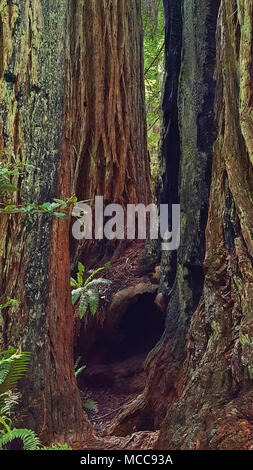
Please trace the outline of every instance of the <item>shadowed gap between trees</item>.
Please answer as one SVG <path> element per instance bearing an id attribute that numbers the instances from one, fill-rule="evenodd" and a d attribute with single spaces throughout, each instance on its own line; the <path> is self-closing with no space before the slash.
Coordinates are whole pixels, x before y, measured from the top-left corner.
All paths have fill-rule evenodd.
<path id="1" fill-rule="evenodd" d="M 84 324 L 81 325 L 80 333 L 76 341 L 74 352 L 75 360 L 81 355 L 81 363 L 87 366 L 86 370 L 82 374 L 78 381 L 80 388 L 91 386 L 94 388 L 113 387 L 117 383 L 120 376 L 130 368 L 131 374 L 137 373 L 141 370 L 140 366 L 149 352 L 156 344 L 160 338 L 164 330 L 165 324 L 164 314 L 160 312 L 154 302 L 155 298 L 155 294 L 144 294 L 139 296 L 135 303 L 130 303 L 125 312 L 118 325 L 109 329 L 101 327 L 94 340 L 87 345 L 89 341 Z"/>

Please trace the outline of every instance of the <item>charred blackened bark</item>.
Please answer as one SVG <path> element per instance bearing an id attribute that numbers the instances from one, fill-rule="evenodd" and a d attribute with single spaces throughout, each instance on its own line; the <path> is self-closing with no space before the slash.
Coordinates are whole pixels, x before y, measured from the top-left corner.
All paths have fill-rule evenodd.
<path id="1" fill-rule="evenodd" d="M 218 138 L 215 142 L 209 212 L 206 234 L 206 250 L 204 266 L 205 280 L 202 299 L 192 319 L 187 345 L 187 358 L 179 375 L 177 390 L 179 397 L 172 406 L 162 428 L 159 446 L 163 447 L 166 441 L 173 448 L 248 449 L 252 448 L 252 414 L 250 404 L 252 400 L 252 300 L 253 293 L 252 258 L 252 219 L 253 215 L 252 202 L 252 76 L 253 2 L 228 2 L 222 1 L 217 24 L 216 103 L 215 110 L 218 123 Z"/>
<path id="2" fill-rule="evenodd" d="M 177 204 L 180 202 L 179 195 L 179 186 L 178 181 L 181 155 L 178 106 L 178 97 L 179 79 L 181 63 L 182 41 L 182 1 L 174 1 L 170 2 L 164 1 L 165 23 L 165 78 L 163 94 L 162 111 L 163 120 L 162 135 L 162 142 L 160 152 L 160 183 L 158 186 L 158 200 L 160 204 Z M 176 273 L 177 251 L 170 253 L 161 253 L 161 289 L 166 297 L 174 282 Z M 171 224 L 171 217 L 169 221 Z"/>
<path id="3" fill-rule="evenodd" d="M 146 415 L 150 413 L 154 415 L 155 426 L 160 426 L 169 401 L 173 401 L 177 395 L 175 381 L 185 356 L 187 334 L 192 316 L 198 305 L 203 289 L 204 274 L 203 267 L 205 252 L 205 228 L 207 220 L 209 195 L 211 180 L 212 148 L 216 135 L 214 108 L 215 84 L 214 78 L 215 60 L 215 35 L 219 1 L 206 1 L 199 3 L 193 1 L 177 2 L 165 2 L 166 44 L 166 79 L 163 102 L 164 126 L 162 149 L 162 173 L 163 183 L 159 198 L 164 202 L 181 203 L 181 242 L 177 254 L 162 253 L 161 262 L 161 289 L 168 297 L 166 329 L 161 340 L 147 358 L 147 369 L 149 380 L 144 394 L 138 398 L 136 406 L 143 411 L 137 412 L 134 405 L 126 419 L 122 418 L 122 426 L 117 424 L 112 432 L 124 429 L 128 433 L 133 425 L 142 428 L 145 423 Z"/>

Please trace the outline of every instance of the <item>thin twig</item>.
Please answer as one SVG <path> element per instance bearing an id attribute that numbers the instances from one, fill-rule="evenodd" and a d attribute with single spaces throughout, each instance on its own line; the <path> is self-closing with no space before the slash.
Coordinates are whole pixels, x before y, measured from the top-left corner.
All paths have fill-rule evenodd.
<path id="1" fill-rule="evenodd" d="M 147 130 L 147 132 L 149 132 L 160 118 L 160 116 L 157 117 L 157 118 Z"/>
<path id="2" fill-rule="evenodd" d="M 165 45 L 165 41 L 164 41 L 159 51 L 149 66 L 145 71 L 144 74 L 145 77 L 146 75 L 154 64 L 156 60 L 157 60 Z"/>
<path id="3" fill-rule="evenodd" d="M 120 406 L 120 407 L 114 410 L 113 410 L 110 412 L 102 416 L 92 418 L 95 420 L 103 419 L 104 418 L 110 415 L 115 412 L 120 410 L 121 408 L 122 410 L 122 406 Z"/>

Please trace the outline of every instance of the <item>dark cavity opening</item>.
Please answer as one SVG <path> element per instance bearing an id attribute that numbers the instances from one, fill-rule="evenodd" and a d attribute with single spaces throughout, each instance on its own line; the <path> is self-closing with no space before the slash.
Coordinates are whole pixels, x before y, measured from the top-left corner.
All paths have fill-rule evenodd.
<path id="1" fill-rule="evenodd" d="M 115 341 L 112 339 L 108 346 L 107 359 L 111 362 L 128 359 L 130 357 L 147 353 L 153 348 L 160 338 L 164 329 L 164 320 L 163 316 L 154 303 L 154 296 L 150 294 L 146 294 L 141 296 L 139 300 L 134 304 L 129 306 L 118 328 L 114 337 Z"/>
<path id="2" fill-rule="evenodd" d="M 99 331 L 89 332 L 82 325 L 80 333 L 76 343 L 75 352 L 75 359 L 81 356 L 81 363 L 86 365 L 87 367 L 78 380 L 80 388 L 87 387 L 97 388 L 114 386 L 123 370 L 125 375 L 128 369 L 131 370 L 131 375 L 135 373 L 134 368 L 138 372 L 140 366 L 149 352 L 156 344 L 164 332 L 165 324 L 165 319 L 164 314 L 158 308 L 154 302 L 155 298 L 155 294 L 141 294 L 135 303 L 129 304 L 124 314 L 116 327 L 101 327 Z"/>

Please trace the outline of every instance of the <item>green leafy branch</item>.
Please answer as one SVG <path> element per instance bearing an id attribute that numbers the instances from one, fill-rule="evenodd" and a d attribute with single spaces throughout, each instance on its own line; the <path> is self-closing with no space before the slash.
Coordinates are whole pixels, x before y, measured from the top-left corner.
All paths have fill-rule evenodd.
<path id="1" fill-rule="evenodd" d="M 0 214 L 6 215 L 17 214 L 46 214 L 65 219 L 69 218 L 69 213 L 68 209 L 79 203 L 85 203 L 89 201 L 79 201 L 74 195 L 65 201 L 60 199 L 53 199 L 53 202 L 46 202 L 42 204 L 29 203 L 25 205 L 12 204 L 0 203 Z M 6 162 L 0 161 L 0 194 L 7 192 L 13 193 L 18 191 L 20 189 L 11 182 L 12 177 L 17 177 L 24 173 L 22 171 L 25 167 L 30 167 L 34 168 L 34 166 L 20 163 L 16 163 L 10 164 Z M 0 159 L 5 155 L 0 152 Z"/>
<path id="2" fill-rule="evenodd" d="M 66 219 L 70 216 L 65 212 L 60 212 L 78 203 L 77 197 L 71 197 L 65 201 L 57 199 L 53 199 L 53 203 L 47 202 L 40 205 L 35 204 L 30 202 L 27 206 L 17 205 L 12 204 L 6 205 L 0 203 L 0 214 L 14 214 L 18 213 L 25 214 L 45 214 L 52 215 L 57 217 Z"/>

